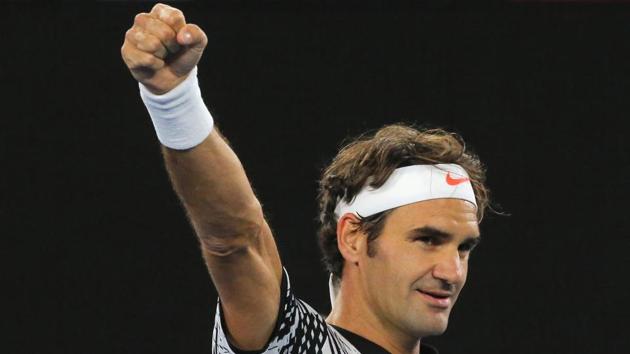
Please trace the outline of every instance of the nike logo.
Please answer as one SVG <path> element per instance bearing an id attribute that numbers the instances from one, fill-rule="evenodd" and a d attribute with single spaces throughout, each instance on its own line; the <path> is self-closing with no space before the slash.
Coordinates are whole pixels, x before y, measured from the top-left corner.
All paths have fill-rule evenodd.
<path id="1" fill-rule="evenodd" d="M 446 182 L 448 185 L 455 186 L 465 182 L 469 181 L 469 178 L 452 178 L 449 171 L 446 176 Z"/>

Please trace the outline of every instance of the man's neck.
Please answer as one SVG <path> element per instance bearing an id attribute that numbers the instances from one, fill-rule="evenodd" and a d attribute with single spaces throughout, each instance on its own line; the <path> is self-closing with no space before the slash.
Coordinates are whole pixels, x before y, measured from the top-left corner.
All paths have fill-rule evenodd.
<path id="1" fill-rule="evenodd" d="M 420 351 L 420 338 L 412 338 L 400 332 L 393 326 L 389 326 L 381 320 L 376 318 L 375 314 L 370 311 L 365 311 L 368 307 L 364 302 L 364 300 L 356 297 L 346 296 L 340 291 L 331 312 L 326 320 L 327 323 L 337 326 L 360 336 L 382 347 L 389 352 L 393 354 L 418 354 Z"/>

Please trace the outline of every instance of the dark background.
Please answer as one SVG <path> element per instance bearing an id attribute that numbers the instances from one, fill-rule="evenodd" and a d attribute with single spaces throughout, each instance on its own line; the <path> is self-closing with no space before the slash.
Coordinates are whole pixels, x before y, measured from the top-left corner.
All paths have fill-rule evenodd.
<path id="1" fill-rule="evenodd" d="M 444 335 L 426 339 L 443 353 L 625 353 L 630 349 L 627 281 L 629 263 L 627 122 L 630 111 L 630 9 L 627 5 L 509 4 L 441 1 L 391 4 L 367 2 L 340 5 L 333 2 L 309 2 L 291 5 L 281 2 L 226 2 L 183 2 L 175 4 L 208 33 L 210 42 L 199 66 L 201 88 L 216 121 L 239 154 L 275 232 L 282 257 L 298 295 L 324 314 L 328 312 L 327 276 L 320 266 L 316 240 L 316 182 L 321 169 L 333 157 L 343 139 L 399 120 L 459 131 L 488 166 L 488 182 L 498 207 L 511 216 L 489 215 L 481 225 L 484 240 L 471 259 L 469 278 Z M 151 123 L 118 51 L 136 13 L 150 10 L 152 3 L 103 2 L 96 4 L 9 4 L 2 7 L 2 35 L 1 192 L 2 247 L 3 353 L 209 353 L 216 297 L 193 234 L 168 181 Z"/>

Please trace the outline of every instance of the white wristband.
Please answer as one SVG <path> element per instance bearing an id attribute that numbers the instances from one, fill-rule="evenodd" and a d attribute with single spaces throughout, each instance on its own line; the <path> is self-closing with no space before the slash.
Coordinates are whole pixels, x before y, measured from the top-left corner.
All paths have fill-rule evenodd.
<path id="1" fill-rule="evenodd" d="M 162 95 L 153 94 L 143 84 L 139 84 L 141 97 L 151 117 L 158 139 L 164 146 L 178 150 L 185 150 L 194 147 L 202 142 L 211 133 L 213 126 L 213 119 L 202 99 L 197 77 L 197 67 L 195 67 L 184 81 L 168 92 Z"/>

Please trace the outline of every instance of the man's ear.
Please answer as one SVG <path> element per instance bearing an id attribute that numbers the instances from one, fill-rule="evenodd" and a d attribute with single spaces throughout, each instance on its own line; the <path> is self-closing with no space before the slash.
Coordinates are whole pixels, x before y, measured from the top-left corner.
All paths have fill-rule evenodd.
<path id="1" fill-rule="evenodd" d="M 361 254 L 365 252 L 366 243 L 367 239 L 362 231 L 359 230 L 360 219 L 352 213 L 345 213 L 339 220 L 337 226 L 337 245 L 339 250 L 346 262 L 354 263 L 354 264 L 358 263 Z"/>

